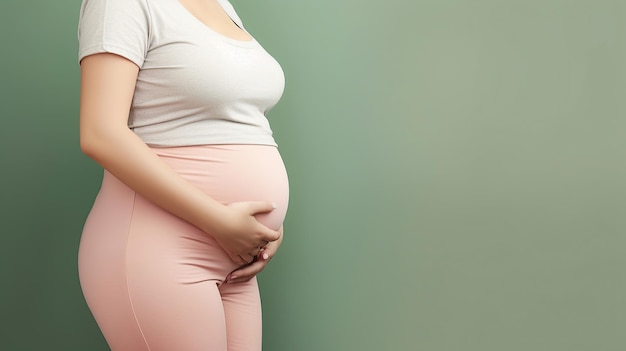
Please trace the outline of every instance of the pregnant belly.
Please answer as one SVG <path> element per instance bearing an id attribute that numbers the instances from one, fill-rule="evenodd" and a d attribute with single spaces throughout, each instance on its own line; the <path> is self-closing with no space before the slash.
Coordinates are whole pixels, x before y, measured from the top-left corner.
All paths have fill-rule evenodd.
<path id="1" fill-rule="evenodd" d="M 282 159 L 276 147 L 265 145 L 202 145 L 196 146 L 157 148 L 151 148 L 156 154 L 182 176 L 216 200 L 224 204 L 246 201 L 268 201 L 274 203 L 277 207 L 270 213 L 256 215 L 259 221 L 270 228 L 276 230 L 281 226 L 287 211 L 289 195 L 288 179 Z"/>

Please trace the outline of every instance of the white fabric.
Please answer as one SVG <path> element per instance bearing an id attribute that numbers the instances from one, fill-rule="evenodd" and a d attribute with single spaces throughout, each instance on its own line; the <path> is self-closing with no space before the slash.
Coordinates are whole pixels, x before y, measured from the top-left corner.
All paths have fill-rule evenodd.
<path id="1" fill-rule="evenodd" d="M 262 47 L 256 40 L 246 41 L 232 39 L 211 29 L 195 17 L 176 0 L 82 0 L 79 24 L 79 61 L 89 55 L 106 52 L 117 54 L 134 62 L 140 69 L 129 117 L 129 127 L 149 145 L 155 147 L 219 144 L 251 144 L 276 145 L 266 115 L 281 97 L 284 87 L 284 76 L 281 67 Z M 218 0 L 223 9 L 239 27 L 244 28 L 232 5 L 226 0 Z"/>

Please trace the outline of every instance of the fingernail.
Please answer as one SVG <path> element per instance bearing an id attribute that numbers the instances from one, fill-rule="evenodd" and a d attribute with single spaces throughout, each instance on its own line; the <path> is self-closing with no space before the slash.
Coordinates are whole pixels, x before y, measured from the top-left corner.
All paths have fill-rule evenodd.
<path id="1" fill-rule="evenodd" d="M 232 275 L 234 276 L 231 276 L 227 279 L 228 281 L 233 280 L 239 277 Z"/>
<path id="2" fill-rule="evenodd" d="M 269 256 L 267 253 L 264 253 L 262 256 L 263 259 L 266 260 L 270 257 Z"/>
<path id="3" fill-rule="evenodd" d="M 272 203 L 272 208 L 275 209 L 278 207 L 276 203 Z"/>

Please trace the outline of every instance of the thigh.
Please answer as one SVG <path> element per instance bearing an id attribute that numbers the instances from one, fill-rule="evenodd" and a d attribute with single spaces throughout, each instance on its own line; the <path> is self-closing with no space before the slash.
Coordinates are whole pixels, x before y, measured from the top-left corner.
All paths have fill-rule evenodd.
<path id="1" fill-rule="evenodd" d="M 222 254 L 218 254 L 219 246 L 211 244 L 206 235 L 196 228 L 164 211 L 143 198 L 137 197 L 129 230 L 126 265 L 129 295 L 137 321 L 150 351 L 204 351 L 209 350 L 226 351 L 226 324 L 222 302 L 218 285 L 232 267 L 233 263 Z"/>
<path id="2" fill-rule="evenodd" d="M 226 283 L 221 285 L 220 288 L 224 310 L 227 337 L 228 351 L 260 351 L 262 347 L 262 317 L 260 296 L 256 277 L 247 282 L 230 284 Z"/>
<path id="3" fill-rule="evenodd" d="M 129 294 L 132 302 L 138 325 L 145 339 L 146 344 L 150 351 L 170 351 L 174 350 L 187 351 L 206 351 L 210 350 L 227 351 L 226 325 L 222 303 L 218 289 L 215 281 L 206 281 L 186 285 L 176 284 L 170 284 L 158 287 L 143 286 L 130 284 Z M 153 290 L 157 287 L 161 290 Z"/>

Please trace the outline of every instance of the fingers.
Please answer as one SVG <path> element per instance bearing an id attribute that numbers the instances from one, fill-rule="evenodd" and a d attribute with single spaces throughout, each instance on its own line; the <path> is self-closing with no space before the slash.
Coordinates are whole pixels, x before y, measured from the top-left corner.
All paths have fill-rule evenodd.
<path id="1" fill-rule="evenodd" d="M 248 281 L 262 271 L 267 263 L 267 261 L 259 260 L 254 262 L 239 269 L 231 273 L 226 279 L 226 283 L 239 283 Z"/>
<path id="2" fill-rule="evenodd" d="M 247 209 L 249 214 L 252 215 L 262 213 L 266 213 L 270 212 L 276 208 L 277 206 L 274 204 L 270 202 L 262 201 L 252 201 L 246 203 Z"/>
<path id="3" fill-rule="evenodd" d="M 249 201 L 245 202 L 234 202 L 228 206 L 240 208 L 247 214 L 253 216 L 257 214 L 261 214 L 270 212 L 277 208 L 277 205 L 271 202 L 265 201 Z M 259 222 L 255 219 L 257 228 L 256 229 L 258 234 L 260 234 L 259 238 L 261 241 L 268 242 L 274 241 L 279 239 L 281 235 L 279 231 L 272 230 Z"/>
<path id="4" fill-rule="evenodd" d="M 270 242 L 260 250 L 257 260 L 234 271 L 226 277 L 226 283 L 238 283 L 247 282 L 263 270 L 275 254 L 280 246 L 282 241 L 282 226 L 279 230 L 281 236 L 281 240 Z"/>
<path id="5" fill-rule="evenodd" d="M 240 250 L 236 250 L 230 249 L 223 247 L 228 254 L 231 260 L 235 263 L 239 265 L 244 265 L 252 263 L 259 259 L 264 249 L 270 244 L 269 240 L 260 239 L 254 246 L 245 248 Z M 269 239 L 274 240 L 275 232 L 268 229 L 269 233 Z M 268 235 L 262 233 L 260 236 L 267 237 Z M 280 231 L 278 237 L 280 240 Z"/>
<path id="6" fill-rule="evenodd" d="M 235 263 L 241 264 L 243 265 L 248 264 L 253 261 L 252 260 L 252 259 L 247 260 L 241 255 L 237 255 L 236 258 Z"/>
<path id="7" fill-rule="evenodd" d="M 266 262 L 270 260 L 275 254 L 280 244 L 279 242 L 272 242 L 267 245 L 261 249 L 259 255 L 258 254 L 259 260 L 266 261 Z"/>
<path id="8" fill-rule="evenodd" d="M 246 254 L 229 254 L 229 257 L 230 255 L 232 261 L 236 263 L 241 265 L 245 265 L 253 263 L 257 261 L 261 255 L 263 249 L 259 247 Z"/>
<path id="9" fill-rule="evenodd" d="M 274 255 L 277 248 L 276 245 L 271 244 L 267 247 L 262 249 L 260 255 L 259 253 L 258 259 L 250 264 L 236 270 L 231 273 L 226 279 L 226 283 L 239 283 L 248 281 L 262 271 L 272 258 Z"/>
<path id="10" fill-rule="evenodd" d="M 274 255 L 276 253 L 282 242 L 283 236 L 282 238 L 283 232 L 283 227 L 281 226 L 278 231 L 279 236 L 277 240 L 272 242 L 268 242 L 265 246 L 262 247 L 259 254 L 259 259 L 265 261 L 269 261 Z"/>
<path id="11" fill-rule="evenodd" d="M 281 235 L 280 231 L 275 231 L 268 228 L 262 232 L 261 239 L 269 243 L 269 242 L 273 242 L 279 239 L 280 239 Z"/>

